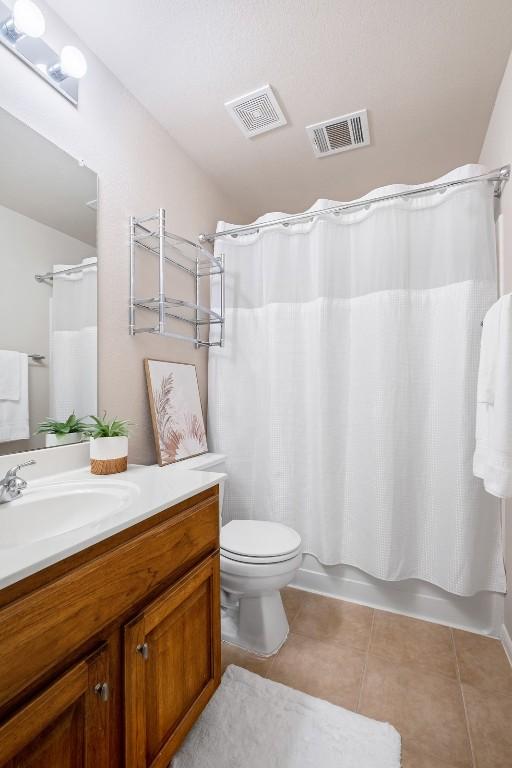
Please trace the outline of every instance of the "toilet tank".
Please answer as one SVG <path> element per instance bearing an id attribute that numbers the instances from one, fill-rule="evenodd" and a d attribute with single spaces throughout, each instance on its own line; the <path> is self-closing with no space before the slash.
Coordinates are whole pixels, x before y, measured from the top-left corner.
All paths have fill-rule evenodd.
<path id="1" fill-rule="evenodd" d="M 184 460 L 175 465 L 183 468 L 204 471 L 226 473 L 226 456 L 222 454 L 210 453 L 206 453 L 199 456 Z M 219 484 L 219 510 L 222 523 L 222 510 L 224 494 L 224 488 L 225 480 L 221 480 Z"/>

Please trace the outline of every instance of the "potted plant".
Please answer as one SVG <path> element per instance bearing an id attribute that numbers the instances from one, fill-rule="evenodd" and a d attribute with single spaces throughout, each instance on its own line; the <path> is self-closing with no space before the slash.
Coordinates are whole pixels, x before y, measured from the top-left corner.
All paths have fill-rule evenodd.
<path id="1" fill-rule="evenodd" d="M 39 424 L 35 434 L 45 434 L 45 447 L 51 447 L 70 444 L 79 442 L 88 436 L 89 425 L 73 413 L 64 421 L 59 421 L 49 418 Z"/>
<path id="2" fill-rule="evenodd" d="M 88 428 L 88 433 L 90 437 L 90 457 L 91 473 L 96 474 L 111 474 L 126 471 L 127 467 L 128 446 L 129 422 L 115 418 L 109 421 L 105 412 L 102 418 L 91 416 L 93 423 Z"/>

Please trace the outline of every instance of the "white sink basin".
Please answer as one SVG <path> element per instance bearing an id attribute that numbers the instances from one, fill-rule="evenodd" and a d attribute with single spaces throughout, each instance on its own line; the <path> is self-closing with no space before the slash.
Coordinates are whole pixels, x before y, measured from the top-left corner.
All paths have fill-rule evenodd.
<path id="1" fill-rule="evenodd" d="M 46 485 L 39 488 L 27 489 L 19 499 L 0 505 L 0 550 L 13 548 L 48 539 L 87 526 L 93 526 L 104 519 L 117 514 L 128 508 L 135 500 L 139 493 L 138 487 L 133 483 L 107 480 L 97 481 L 92 480 L 87 482 L 65 482 Z"/>

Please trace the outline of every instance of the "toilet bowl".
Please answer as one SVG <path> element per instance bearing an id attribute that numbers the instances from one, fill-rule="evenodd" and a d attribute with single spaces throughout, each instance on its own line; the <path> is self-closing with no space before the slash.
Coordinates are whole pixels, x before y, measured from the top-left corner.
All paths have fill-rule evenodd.
<path id="1" fill-rule="evenodd" d="M 302 561 L 302 543 L 299 534 L 292 529 L 279 523 L 251 520 L 235 520 L 226 524 L 221 531 L 221 545 L 220 564 L 221 576 L 222 632 L 223 640 L 263 656 L 270 656 L 277 652 L 288 636 L 289 627 L 279 591 L 292 581 Z"/>
<path id="2" fill-rule="evenodd" d="M 232 520 L 221 528 L 220 546 L 221 596 L 222 615 L 221 619 L 222 637 L 224 641 L 263 656 L 270 656 L 276 653 L 287 639 L 289 627 L 279 591 L 291 582 L 302 562 L 302 544 L 300 536 L 296 531 L 280 523 L 255 520 Z M 225 472 L 224 456 L 216 454 L 205 454 L 190 460 L 190 468 Z M 221 481 L 220 488 L 220 511 L 222 512 L 224 485 Z"/>

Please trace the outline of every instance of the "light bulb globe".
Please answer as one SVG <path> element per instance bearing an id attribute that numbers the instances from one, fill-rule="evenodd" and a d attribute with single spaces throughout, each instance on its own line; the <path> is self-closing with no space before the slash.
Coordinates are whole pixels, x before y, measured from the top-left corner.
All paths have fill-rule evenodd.
<path id="1" fill-rule="evenodd" d="M 63 75 L 77 79 L 83 78 L 87 71 L 87 63 L 85 57 L 81 51 L 74 46 L 67 45 L 62 48 L 60 59 L 60 68 Z"/>
<path id="2" fill-rule="evenodd" d="M 45 33 L 45 20 L 42 12 L 32 0 L 16 0 L 13 10 L 13 20 L 15 29 L 19 36 L 27 36 L 33 38 L 39 38 Z"/>

